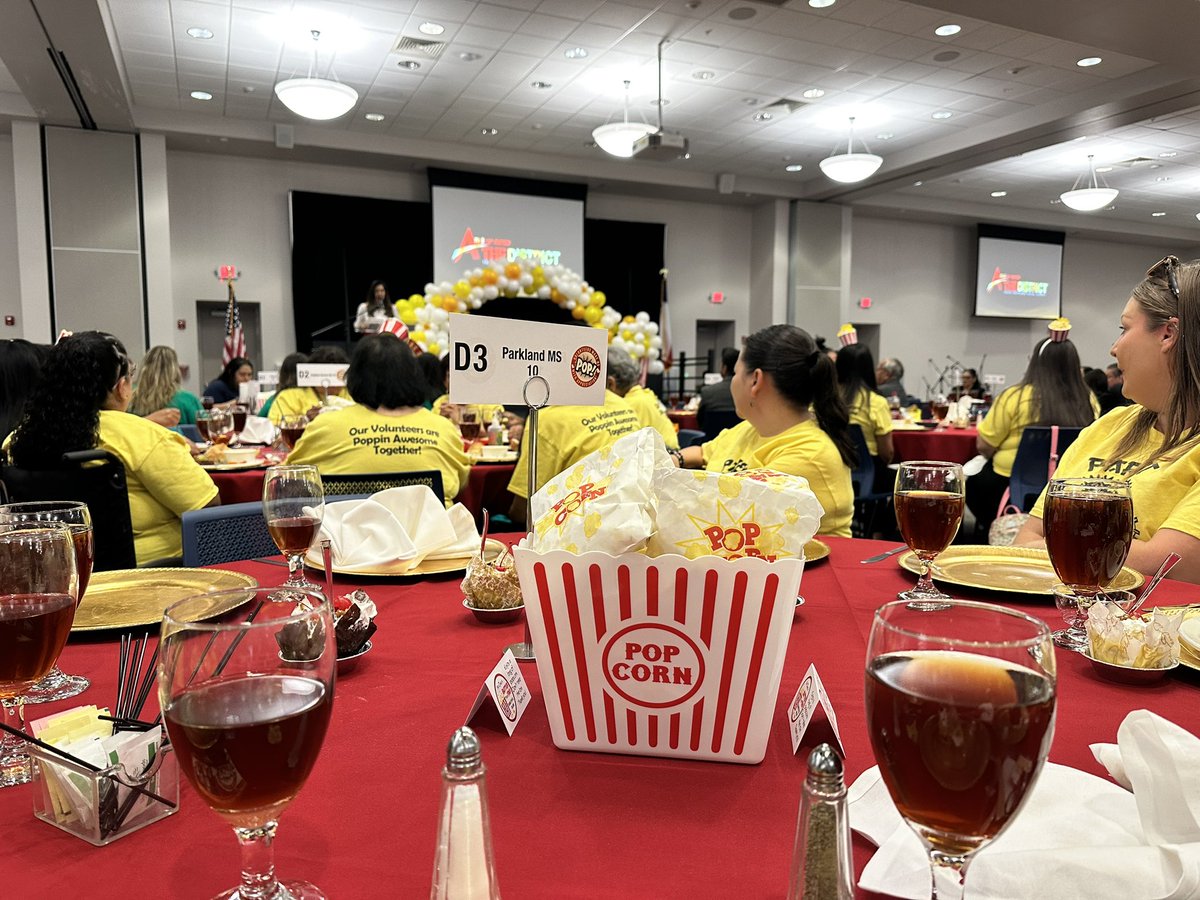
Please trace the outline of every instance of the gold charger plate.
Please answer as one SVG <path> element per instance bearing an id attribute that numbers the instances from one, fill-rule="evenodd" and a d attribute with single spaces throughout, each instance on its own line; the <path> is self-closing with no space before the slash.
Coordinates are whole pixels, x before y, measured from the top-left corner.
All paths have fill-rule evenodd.
<path id="1" fill-rule="evenodd" d="M 241 463 L 207 463 L 201 462 L 200 466 L 207 471 L 214 472 L 243 471 L 251 469 L 266 468 L 273 464 L 260 459 Z"/>
<path id="2" fill-rule="evenodd" d="M 97 572 L 91 576 L 82 602 L 76 611 L 72 632 L 84 632 L 152 625 L 160 623 L 166 607 L 181 599 L 199 594 L 238 588 L 256 588 L 259 582 L 247 575 L 222 569 L 181 568 L 148 568 Z M 248 595 L 243 599 L 224 608 L 213 610 L 213 617 L 229 611 L 249 599 Z"/>
<path id="3" fill-rule="evenodd" d="M 1179 642 L 1179 664 L 1196 671 L 1200 671 L 1200 654 L 1196 653 L 1182 638 Z M 1191 605 L 1189 606 L 1172 606 L 1158 607 L 1158 610 L 1168 615 L 1181 615 L 1188 620 L 1200 619 L 1200 606 Z M 1144 613 L 1141 618 L 1149 620 L 1151 613 Z"/>
<path id="4" fill-rule="evenodd" d="M 931 572 L 933 579 L 942 583 L 981 590 L 1030 595 L 1050 596 L 1054 585 L 1059 582 L 1045 550 L 1035 548 L 963 545 L 948 548 L 940 554 L 933 564 Z M 1133 590 L 1143 583 L 1144 575 L 1126 566 L 1109 587 L 1115 590 Z M 899 557 L 899 565 L 909 572 L 920 574 L 922 566 L 915 554 L 910 551 Z"/>
<path id="5" fill-rule="evenodd" d="M 487 457 L 480 455 L 468 455 L 468 458 L 472 465 L 506 464 L 516 462 L 519 458 L 519 453 L 515 451 L 500 457 Z"/>
<path id="6" fill-rule="evenodd" d="M 806 563 L 811 563 L 819 561 L 829 557 L 832 549 L 828 545 L 818 539 L 814 539 L 807 542 L 804 549 Z"/>
<path id="7" fill-rule="evenodd" d="M 466 556 L 437 559 L 427 559 L 412 569 L 405 570 L 403 561 L 397 561 L 380 566 L 365 569 L 353 568 L 344 568 L 334 563 L 332 572 L 349 576 L 370 577 L 417 578 L 433 575 L 460 572 L 464 572 L 474 553 Z M 319 549 L 310 548 L 304 559 L 306 566 L 322 572 L 324 568 Z M 498 541 L 489 538 L 486 543 L 485 558 L 489 560 L 493 559 L 505 550 L 505 545 Z"/>

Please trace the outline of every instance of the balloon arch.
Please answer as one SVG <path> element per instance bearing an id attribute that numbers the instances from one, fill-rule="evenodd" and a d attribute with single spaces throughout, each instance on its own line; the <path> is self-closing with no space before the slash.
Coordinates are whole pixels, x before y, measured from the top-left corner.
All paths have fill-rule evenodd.
<path id="1" fill-rule="evenodd" d="M 455 282 L 427 283 L 422 294 L 413 294 L 396 302 L 397 315 L 409 329 L 409 337 L 426 352 L 439 355 L 448 349 L 448 318 L 451 313 L 469 313 L 498 298 L 535 297 L 555 304 L 590 326 L 607 331 L 609 344 L 627 350 L 635 360 L 647 359 L 650 374 L 662 373 L 664 367 L 660 357 L 662 342 L 658 326 L 645 311 L 625 316 L 606 303 L 606 296 L 565 266 L 542 266 L 529 258 L 510 261 L 496 261 L 463 273 L 464 277 Z"/>

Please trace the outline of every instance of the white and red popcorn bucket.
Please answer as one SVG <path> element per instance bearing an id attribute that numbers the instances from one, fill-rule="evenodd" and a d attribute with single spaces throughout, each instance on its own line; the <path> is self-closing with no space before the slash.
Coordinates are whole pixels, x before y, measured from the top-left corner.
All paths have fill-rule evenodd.
<path id="1" fill-rule="evenodd" d="M 385 318 L 381 324 L 379 330 L 380 333 L 389 333 L 393 334 L 402 341 L 407 341 L 409 333 L 407 326 L 399 319 L 395 318 Z"/>
<path id="2" fill-rule="evenodd" d="M 560 748 L 758 764 L 763 759 L 779 687 L 803 568 L 802 558 L 770 562 L 749 557 L 733 561 L 711 556 L 689 560 L 675 554 L 651 558 L 638 554 L 538 552 L 517 546 L 515 557 L 554 744 Z"/>

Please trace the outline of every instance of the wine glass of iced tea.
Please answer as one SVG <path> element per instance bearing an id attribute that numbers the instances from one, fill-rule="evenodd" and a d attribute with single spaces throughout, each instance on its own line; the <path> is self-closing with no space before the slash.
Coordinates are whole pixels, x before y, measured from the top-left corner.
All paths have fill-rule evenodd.
<path id="1" fill-rule="evenodd" d="M 941 461 L 912 461 L 900 463 L 894 493 L 894 504 L 899 530 L 906 543 L 922 564 L 922 573 L 915 587 L 898 595 L 900 599 L 915 603 L 940 603 L 948 597 L 932 583 L 931 572 L 933 561 L 950 544 L 957 532 L 963 515 L 965 495 L 965 479 L 960 465 Z"/>
<path id="2" fill-rule="evenodd" d="M 0 525 L 26 525 L 44 522 L 55 522 L 65 525 L 71 533 L 75 552 L 78 583 L 78 603 L 82 601 L 93 568 L 94 548 L 93 527 L 89 509 L 85 503 L 77 501 L 51 501 L 22 502 L 0 505 Z M 22 694 L 25 703 L 51 702 L 77 696 L 90 686 L 90 681 L 83 676 L 65 674 L 55 664 L 48 674 Z"/>
<path id="3" fill-rule="evenodd" d="M 309 421 L 306 415 L 290 415 L 281 417 L 280 424 L 281 435 L 289 450 L 293 449 L 305 430 Z"/>
<path id="4" fill-rule="evenodd" d="M 216 407 L 210 411 L 208 419 L 208 439 L 214 444 L 230 444 L 234 436 L 234 418 L 231 410 Z"/>
<path id="5" fill-rule="evenodd" d="M 57 521 L 25 524 L 0 524 L 0 700 L 10 727 L 21 728 L 23 694 L 50 671 L 60 655 L 71 629 L 79 593 L 74 540 L 68 528 Z M 6 734 L 0 742 L 0 788 L 30 781 L 30 765 L 24 742 Z"/>
<path id="6" fill-rule="evenodd" d="M 867 652 L 865 694 L 868 733 L 880 773 L 898 811 L 924 844 L 932 868 L 933 897 L 961 896 L 963 879 L 973 854 L 1000 834 L 1020 809 L 1047 756 L 1052 739 L 1056 705 L 1056 674 L 1053 644 L 1047 624 L 1020 612 L 988 604 L 954 600 L 932 610 L 894 601 L 875 611 Z"/>
<path id="7" fill-rule="evenodd" d="M 949 402 L 944 395 L 938 395 L 931 403 L 931 415 L 937 422 L 939 426 L 943 426 L 948 415 L 949 409 Z"/>
<path id="8" fill-rule="evenodd" d="M 1087 644 L 1085 625 L 1088 610 L 1097 597 L 1117 577 L 1127 558 L 1133 537 L 1134 521 L 1130 485 L 1127 481 L 1098 478 L 1062 478 L 1051 480 L 1047 488 L 1043 524 L 1048 554 L 1062 586 L 1054 588 L 1056 601 L 1069 627 L 1054 633 L 1055 643 L 1064 648 L 1082 650 Z"/>
<path id="9" fill-rule="evenodd" d="M 302 560 L 320 529 L 324 507 L 324 494 L 320 473 L 314 465 L 285 466 L 270 468 L 264 478 L 263 493 L 263 512 L 270 533 L 276 545 L 288 560 L 289 572 L 285 587 L 316 587 L 304 578 Z"/>
<path id="10" fill-rule="evenodd" d="M 333 697 L 336 646 L 330 606 L 320 594 L 296 590 L 295 602 L 275 602 L 270 590 L 258 588 L 210 593 L 179 601 L 165 611 L 161 631 L 159 661 L 159 697 L 166 727 L 183 773 L 205 803 L 234 829 L 242 850 L 241 885 L 219 897 L 324 898 L 311 883 L 276 881 L 272 850 L 279 816 L 303 787 L 316 762 L 329 723 Z"/>

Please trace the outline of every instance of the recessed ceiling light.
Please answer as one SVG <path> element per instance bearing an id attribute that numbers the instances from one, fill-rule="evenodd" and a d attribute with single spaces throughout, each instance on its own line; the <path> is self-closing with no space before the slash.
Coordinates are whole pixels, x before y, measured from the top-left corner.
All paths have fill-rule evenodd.
<path id="1" fill-rule="evenodd" d="M 785 166 L 785 172 L 800 172 L 804 167 L 800 164 L 790 164 Z"/>
<path id="2" fill-rule="evenodd" d="M 532 130 L 542 130 L 544 126 L 540 123 L 533 123 L 531 126 Z"/>
<path id="3" fill-rule="evenodd" d="M 815 8 L 825 8 L 833 5 L 837 0 L 808 0 L 809 6 Z"/>
<path id="4" fill-rule="evenodd" d="M 364 116 L 365 119 L 372 122 L 379 122 L 384 121 L 385 117 L 383 114 L 375 113 L 366 113 Z"/>
<path id="5" fill-rule="evenodd" d="M 939 25 L 935 30 L 935 35 L 945 37 L 956 35 L 961 31 L 961 26 L 954 24 Z"/>
<path id="6" fill-rule="evenodd" d="M 691 76 L 693 79 L 705 81 L 715 78 L 716 74 L 713 70 L 698 70 L 693 72 Z"/>
<path id="7" fill-rule="evenodd" d="M 1160 211 L 1155 211 L 1150 214 L 1154 217 L 1162 217 L 1166 216 L 1166 212 Z"/>
<path id="8" fill-rule="evenodd" d="M 398 68 L 413 71 L 420 69 L 420 63 L 413 60 L 402 60 L 397 63 Z"/>
<path id="9" fill-rule="evenodd" d="M 923 185 L 925 183 L 922 181 L 915 181 L 913 184 L 914 187 L 919 187 Z"/>
<path id="10" fill-rule="evenodd" d="M 671 100 L 668 98 L 656 98 L 651 100 L 648 105 L 655 106 L 665 106 L 670 104 Z"/>
<path id="11" fill-rule="evenodd" d="M 531 87 L 539 90 L 543 90 L 550 89 L 553 85 L 549 82 L 538 80 L 534 80 L 536 81 L 531 82 Z"/>
<path id="12" fill-rule="evenodd" d="M 992 191 L 989 195 L 993 198 L 1001 198 L 1007 196 L 1007 191 L 1000 190 L 998 191 Z"/>
<path id="13" fill-rule="evenodd" d="M 588 57 L 588 51 L 582 47 L 568 48 L 564 53 L 565 58 L 570 59 L 582 59 Z"/>
<path id="14" fill-rule="evenodd" d="M 1051 205 L 1061 205 L 1062 201 L 1056 198 L 1049 201 Z"/>
<path id="15" fill-rule="evenodd" d="M 742 6 L 732 9 L 728 14 L 729 18 L 736 21 L 743 21 L 752 18 L 757 14 L 757 10 L 751 7 Z"/>
<path id="16" fill-rule="evenodd" d="M 941 110 L 942 111 L 937 111 L 931 114 L 931 118 L 938 120 L 943 120 L 951 118 L 953 114 L 951 111 Z"/>
<path id="17" fill-rule="evenodd" d="M 892 139 L 894 136 L 894 134 L 890 132 L 880 132 L 875 135 L 875 139 L 885 141 Z"/>
<path id="18" fill-rule="evenodd" d="M 256 90 L 255 86 L 247 85 L 242 88 L 243 93 L 248 94 L 253 94 Z"/>
<path id="19" fill-rule="evenodd" d="M 751 106 L 756 106 L 759 102 L 758 98 L 750 97 L 742 98 L 742 102 L 746 105 Z"/>
<path id="20" fill-rule="evenodd" d="M 1160 183 L 1169 181 L 1171 176 L 1156 176 L 1155 181 Z"/>
<path id="21" fill-rule="evenodd" d="M 1114 167 L 1112 166 L 1100 166 L 1096 167 L 1096 173 L 1105 173 L 1113 171 Z"/>
<path id="22" fill-rule="evenodd" d="M 435 22 L 429 21 L 425 21 L 418 26 L 418 30 L 424 34 L 433 36 L 440 35 L 445 32 L 445 26 Z"/>
<path id="23" fill-rule="evenodd" d="M 491 127 L 485 127 L 481 129 L 481 134 L 487 136 L 493 136 L 498 134 L 498 129 Z"/>
<path id="24" fill-rule="evenodd" d="M 458 53 L 461 61 L 471 62 L 476 61 L 482 58 L 482 54 L 468 51 Z"/>
<path id="25" fill-rule="evenodd" d="M 204 40 L 211 39 L 214 37 L 214 33 L 210 30 L 206 28 L 196 26 L 188 28 L 186 32 L 192 38 Z"/>
<path id="26" fill-rule="evenodd" d="M 818 88 L 812 88 L 805 90 L 802 94 L 803 99 L 819 99 L 825 95 L 825 90 Z"/>
<path id="27" fill-rule="evenodd" d="M 1165 151 L 1158 154 L 1159 158 L 1172 158 L 1178 155 L 1176 151 Z"/>
<path id="28" fill-rule="evenodd" d="M 773 117 L 771 113 L 764 111 L 760 111 L 752 116 L 753 121 L 760 122 L 770 121 Z"/>
<path id="29" fill-rule="evenodd" d="M 190 92 L 190 98 L 201 101 L 209 101 L 213 99 L 213 95 L 209 92 L 197 90 Z"/>
<path id="30" fill-rule="evenodd" d="M 1076 64 L 1080 67 L 1091 67 L 1099 64 L 1103 61 L 1101 57 L 1086 57 L 1078 60 Z"/>

